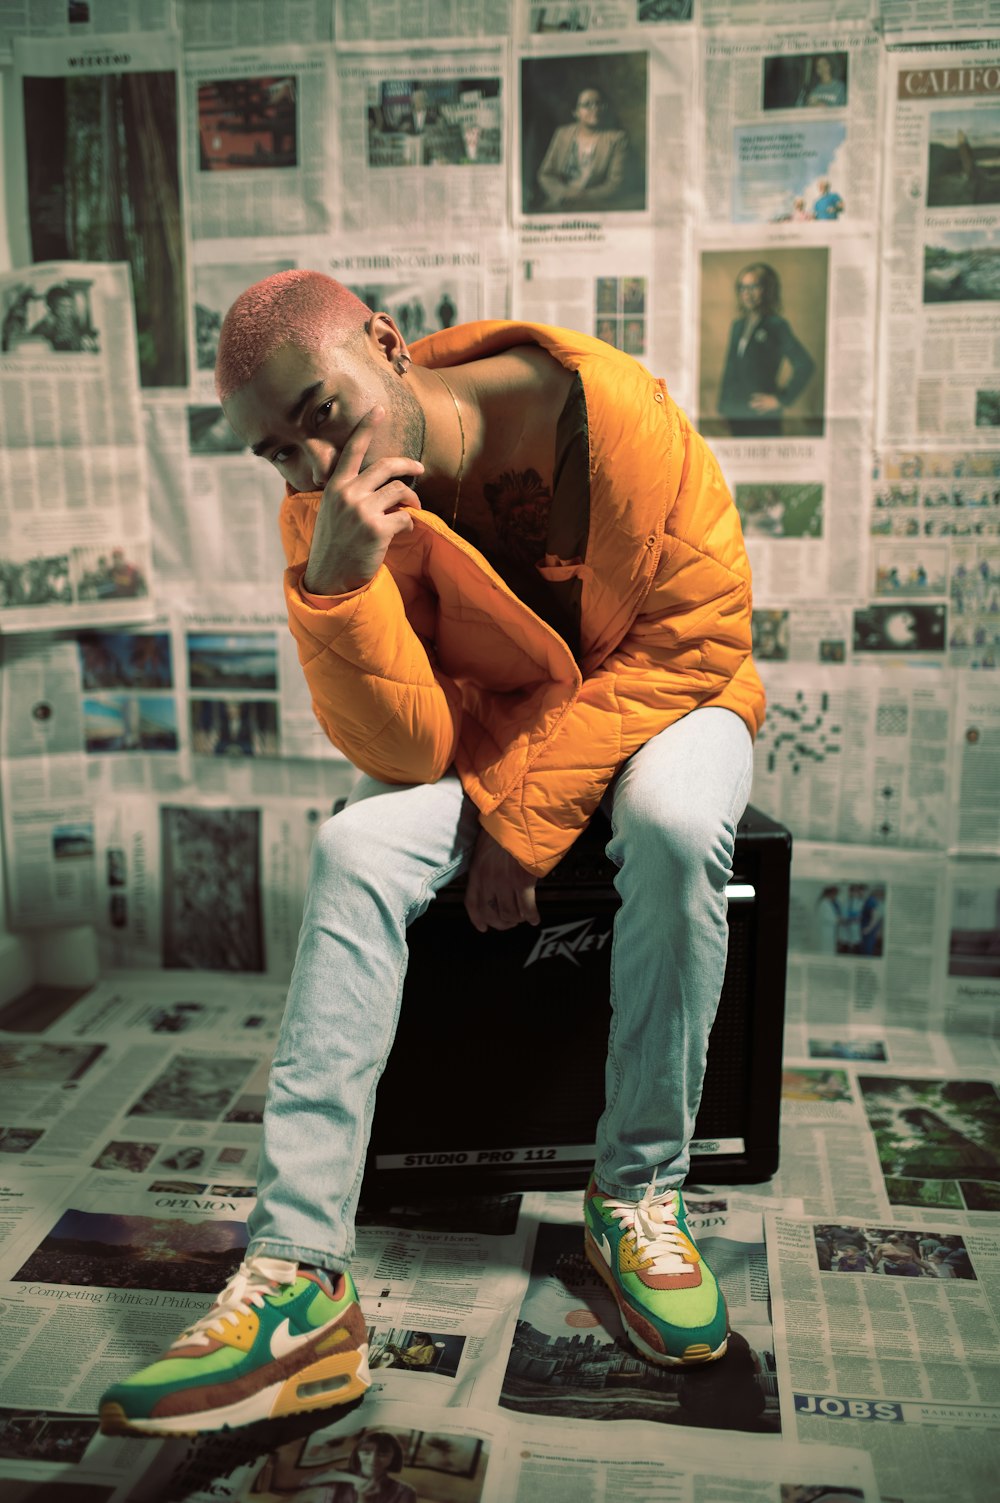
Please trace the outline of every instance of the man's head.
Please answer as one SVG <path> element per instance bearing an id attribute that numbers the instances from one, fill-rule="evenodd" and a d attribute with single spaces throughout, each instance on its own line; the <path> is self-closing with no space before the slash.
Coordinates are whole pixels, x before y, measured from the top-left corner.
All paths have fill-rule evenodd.
<path id="1" fill-rule="evenodd" d="M 232 427 L 256 455 L 270 461 L 294 490 L 323 489 L 350 434 L 375 405 L 386 411 L 361 467 L 386 454 L 420 458 L 425 434 L 422 407 L 402 380 L 411 362 L 402 335 L 389 315 L 373 312 L 343 285 L 318 272 L 295 270 L 276 274 L 248 288 L 235 301 L 222 323 L 216 366 L 217 393 Z"/>

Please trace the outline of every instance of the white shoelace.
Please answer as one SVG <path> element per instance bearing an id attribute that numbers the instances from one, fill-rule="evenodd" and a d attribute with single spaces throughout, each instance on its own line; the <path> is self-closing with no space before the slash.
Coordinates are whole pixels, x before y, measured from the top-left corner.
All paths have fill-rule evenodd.
<path id="1" fill-rule="evenodd" d="M 679 1226 L 676 1217 L 677 1200 L 675 1191 L 655 1193 L 655 1179 L 638 1202 L 602 1197 L 605 1209 L 618 1220 L 625 1229 L 632 1231 L 638 1256 L 649 1261 L 648 1272 L 659 1275 L 673 1275 L 685 1273 L 693 1264 L 691 1244 Z"/>
<path id="2" fill-rule="evenodd" d="M 214 1335 L 224 1334 L 226 1322 L 234 1326 L 254 1307 L 262 1308 L 265 1295 L 276 1293 L 279 1287 L 290 1283 L 296 1277 L 297 1265 L 293 1262 L 264 1257 L 258 1257 L 243 1263 L 224 1289 L 211 1309 L 182 1333 L 173 1346 L 207 1345 Z"/>

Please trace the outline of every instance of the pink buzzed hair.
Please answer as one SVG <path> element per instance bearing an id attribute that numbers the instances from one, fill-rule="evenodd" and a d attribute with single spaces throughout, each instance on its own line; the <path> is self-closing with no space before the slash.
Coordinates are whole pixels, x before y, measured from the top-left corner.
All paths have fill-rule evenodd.
<path id="1" fill-rule="evenodd" d="M 315 347 L 318 340 L 342 341 L 361 329 L 372 312 L 354 293 L 334 279 L 317 271 L 294 269 L 273 274 L 243 291 L 228 310 L 220 331 L 215 370 L 216 389 L 220 402 L 225 403 L 233 394 L 248 383 L 279 348 L 290 343 L 307 350 Z"/>

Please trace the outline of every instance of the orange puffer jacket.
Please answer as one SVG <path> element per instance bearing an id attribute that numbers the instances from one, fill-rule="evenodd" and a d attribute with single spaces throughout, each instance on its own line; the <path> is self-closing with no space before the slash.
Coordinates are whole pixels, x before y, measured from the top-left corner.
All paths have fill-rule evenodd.
<path id="1" fill-rule="evenodd" d="M 586 519 L 578 553 L 547 553 L 535 568 L 577 623 L 575 648 L 517 597 L 478 551 L 427 510 L 415 514 L 413 531 L 392 541 L 384 564 L 368 584 L 318 610 L 299 593 L 320 493 L 289 494 L 281 510 L 289 617 L 318 718 L 330 739 L 357 767 L 377 778 L 399 784 L 435 781 L 453 764 L 485 827 L 520 863 L 540 877 L 552 868 L 586 825 L 618 767 L 651 737 L 697 706 L 722 706 L 739 714 L 754 735 L 763 720 L 764 692 L 751 659 L 751 575 L 736 510 L 714 457 L 658 381 L 636 361 L 593 338 L 550 326 L 484 321 L 450 329 L 415 343 L 410 352 L 420 365 L 445 368 L 535 342 L 581 378 L 582 463 L 562 475 L 573 513 Z"/>

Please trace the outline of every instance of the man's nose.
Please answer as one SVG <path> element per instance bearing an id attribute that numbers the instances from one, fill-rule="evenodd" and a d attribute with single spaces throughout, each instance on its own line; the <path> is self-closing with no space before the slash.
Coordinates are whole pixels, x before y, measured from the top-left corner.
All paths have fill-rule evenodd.
<path id="1" fill-rule="evenodd" d="M 333 445 L 321 439 L 314 438 L 305 440 L 303 447 L 305 462 L 314 488 L 323 489 L 328 481 L 336 462 L 336 451 Z"/>

